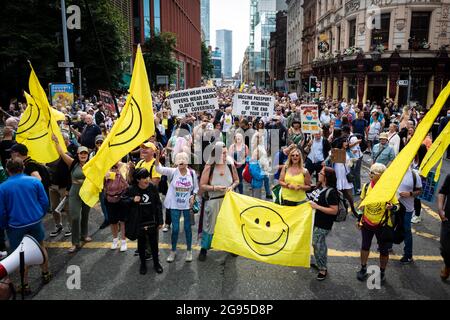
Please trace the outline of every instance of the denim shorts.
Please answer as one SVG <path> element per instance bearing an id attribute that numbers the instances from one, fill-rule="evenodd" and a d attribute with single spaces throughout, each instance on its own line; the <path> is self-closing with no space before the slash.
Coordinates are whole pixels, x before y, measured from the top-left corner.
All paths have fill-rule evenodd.
<path id="1" fill-rule="evenodd" d="M 25 235 L 29 235 L 33 237 L 40 243 L 45 239 L 45 232 L 42 221 L 38 223 L 30 226 L 19 228 L 15 228 L 9 227 L 7 230 L 7 234 L 10 246 L 10 252 L 14 251 L 20 244 L 22 240 Z"/>

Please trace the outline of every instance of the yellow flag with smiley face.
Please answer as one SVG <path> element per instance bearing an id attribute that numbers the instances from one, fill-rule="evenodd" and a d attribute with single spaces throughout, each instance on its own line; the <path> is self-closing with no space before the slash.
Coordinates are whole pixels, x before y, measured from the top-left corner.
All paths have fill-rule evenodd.
<path id="1" fill-rule="evenodd" d="M 226 251 L 251 259 L 267 263 L 289 266 L 305 267 L 309 269 L 310 265 L 311 246 L 313 227 L 313 211 L 308 202 L 295 207 L 280 206 L 271 202 L 261 200 L 232 192 L 228 192 L 225 197 L 218 216 L 211 246 L 215 249 Z"/>

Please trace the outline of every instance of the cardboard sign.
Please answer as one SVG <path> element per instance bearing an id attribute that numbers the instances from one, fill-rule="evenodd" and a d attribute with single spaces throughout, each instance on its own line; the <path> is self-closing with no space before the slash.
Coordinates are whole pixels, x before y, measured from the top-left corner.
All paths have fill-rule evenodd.
<path id="1" fill-rule="evenodd" d="M 305 133 L 309 133 L 313 134 L 319 132 L 320 128 L 320 123 L 319 116 L 318 105 L 307 105 L 305 104 L 300 106 L 301 110 L 301 122 L 302 132 Z"/>
<path id="2" fill-rule="evenodd" d="M 265 117 L 271 117 L 274 113 L 275 97 L 268 95 L 260 95 L 240 93 L 236 93 L 233 99 L 233 114 L 239 116 Z"/>
<path id="3" fill-rule="evenodd" d="M 173 116 L 174 115 L 183 115 L 200 112 L 211 111 L 219 109 L 216 88 L 214 87 L 201 87 L 192 89 L 177 91 L 170 93 L 169 99 Z"/>
<path id="4" fill-rule="evenodd" d="M 331 151 L 331 158 L 330 158 L 332 163 L 346 163 L 346 151 L 342 149 L 332 148 Z"/>
<path id="5" fill-rule="evenodd" d="M 102 101 L 104 106 L 110 110 L 110 111 L 115 112 L 115 107 L 112 95 L 111 94 L 109 91 L 105 91 L 99 90 L 99 100 Z"/>
<path id="6" fill-rule="evenodd" d="M 291 101 L 297 101 L 298 99 L 298 97 L 296 92 L 292 92 L 294 93 L 290 93 L 289 96 Z"/>
<path id="7" fill-rule="evenodd" d="M 430 171 L 427 177 L 426 178 L 422 177 L 421 176 L 422 182 L 422 193 L 418 198 L 418 199 L 431 203 L 433 203 L 435 200 L 436 189 L 438 188 L 439 180 L 436 183 L 434 180 L 435 175 L 435 171 Z"/>

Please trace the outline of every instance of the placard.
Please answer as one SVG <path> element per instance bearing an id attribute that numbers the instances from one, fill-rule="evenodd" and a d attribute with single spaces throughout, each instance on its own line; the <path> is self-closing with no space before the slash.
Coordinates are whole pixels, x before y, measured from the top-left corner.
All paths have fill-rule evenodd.
<path id="1" fill-rule="evenodd" d="M 107 108 L 112 112 L 115 112 L 115 107 L 114 103 L 113 98 L 110 92 L 108 91 L 99 90 L 99 100 L 103 102 L 103 105 Z"/>
<path id="2" fill-rule="evenodd" d="M 275 97 L 268 95 L 260 95 L 240 93 L 235 93 L 233 100 L 233 114 L 239 116 L 265 117 L 269 117 L 273 116 L 274 112 Z"/>
<path id="3" fill-rule="evenodd" d="M 318 105 L 311 105 L 305 104 L 300 106 L 301 110 L 301 122 L 302 132 L 305 133 L 312 133 L 312 134 L 316 133 L 320 131 L 320 123 L 319 116 Z"/>
<path id="4" fill-rule="evenodd" d="M 298 96 L 296 92 L 292 92 L 294 93 L 290 93 L 289 96 L 291 101 L 296 101 L 298 100 Z"/>
<path id="5" fill-rule="evenodd" d="M 436 188 L 437 189 L 439 183 L 439 179 L 436 183 L 434 180 L 435 175 L 435 171 L 430 171 L 427 177 L 425 178 L 421 176 L 422 182 L 422 192 L 420 196 L 418 196 L 418 199 L 431 203 L 435 201 Z"/>
<path id="6" fill-rule="evenodd" d="M 62 107 L 72 106 L 74 102 L 74 88 L 73 84 L 65 84 L 67 83 L 61 84 L 56 84 L 50 83 L 49 85 L 49 89 L 51 101 L 52 105 L 56 107 L 56 106 L 60 105 Z"/>
<path id="7" fill-rule="evenodd" d="M 202 87 L 185 90 L 177 91 L 170 93 L 169 98 L 170 103 L 173 116 L 174 115 L 183 115 L 200 112 L 211 111 L 219 109 L 218 103 L 217 92 L 215 87 Z"/>

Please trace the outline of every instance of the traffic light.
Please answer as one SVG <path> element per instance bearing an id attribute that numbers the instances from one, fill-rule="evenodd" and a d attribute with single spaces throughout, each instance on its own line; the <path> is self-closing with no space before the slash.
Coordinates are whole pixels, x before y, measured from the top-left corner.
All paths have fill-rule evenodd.
<path id="1" fill-rule="evenodd" d="M 309 92 L 312 93 L 316 93 L 317 91 L 316 92 L 317 86 L 317 77 L 313 76 L 310 76 L 309 81 Z"/>
<path id="2" fill-rule="evenodd" d="M 321 93 L 322 91 L 322 81 L 317 81 L 316 84 L 316 93 Z"/>

